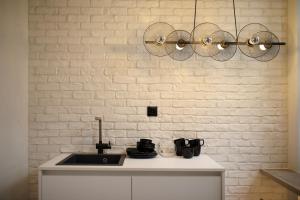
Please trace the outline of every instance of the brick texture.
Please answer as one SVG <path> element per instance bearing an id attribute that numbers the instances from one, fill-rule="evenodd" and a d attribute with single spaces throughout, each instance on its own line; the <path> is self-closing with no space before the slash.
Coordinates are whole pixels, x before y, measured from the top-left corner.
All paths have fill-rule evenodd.
<path id="1" fill-rule="evenodd" d="M 238 52 L 232 60 L 224 63 L 197 56 L 183 62 L 172 61 L 169 57 L 161 58 L 150 56 L 143 46 L 143 33 L 149 24 L 158 21 L 170 22 L 175 28 L 191 31 L 193 24 L 193 10 L 194 2 L 190 0 L 30 0 L 29 11 L 30 51 L 30 106 L 30 134 L 29 138 L 30 148 L 30 199 L 37 199 L 37 169 L 40 164 L 63 152 L 95 152 L 94 144 L 97 140 L 97 122 L 93 120 L 95 116 L 103 117 L 104 139 L 112 142 L 114 150 L 123 150 L 128 146 L 133 145 L 138 138 L 150 136 L 156 143 L 174 140 L 179 137 L 198 137 L 206 139 L 206 145 L 202 152 L 208 154 L 226 168 L 226 200 L 246 200 L 250 199 L 279 200 L 286 199 L 285 190 L 260 174 L 258 170 L 264 168 L 285 167 L 287 162 L 287 50 L 284 46 L 277 58 L 269 63 L 261 63 L 247 57 Z M 287 38 L 287 0 L 238 0 L 236 2 L 239 28 L 251 22 L 260 22 L 265 24 L 283 40 Z M 203 0 L 198 3 L 198 23 L 208 21 L 218 24 L 227 31 L 234 33 L 232 10 L 232 3 L 228 0 Z M 159 116 L 155 118 L 146 118 L 146 107 L 150 105 L 159 107 Z"/>

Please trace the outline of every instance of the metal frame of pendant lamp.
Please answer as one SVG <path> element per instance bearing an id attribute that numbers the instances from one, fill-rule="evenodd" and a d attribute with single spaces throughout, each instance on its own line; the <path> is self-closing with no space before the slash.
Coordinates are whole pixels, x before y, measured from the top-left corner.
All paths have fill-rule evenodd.
<path id="1" fill-rule="evenodd" d="M 175 30 L 170 24 L 163 22 L 158 22 L 150 25 L 144 32 L 144 46 L 150 54 L 161 57 L 168 55 L 173 59 L 179 61 L 183 61 L 189 59 L 194 53 L 194 52 L 203 57 L 210 57 L 215 60 L 221 62 L 230 60 L 235 54 L 238 48 L 245 55 L 261 62 L 266 62 L 275 58 L 278 54 L 282 45 L 286 45 L 286 43 L 279 41 L 278 37 L 262 24 L 256 23 L 251 23 L 244 26 L 238 34 L 237 24 L 235 0 L 232 0 L 235 28 L 235 36 L 228 32 L 223 30 L 215 24 L 207 22 L 196 25 L 197 9 L 197 0 L 195 0 L 195 4 L 193 29 L 190 33 L 183 30 Z"/>

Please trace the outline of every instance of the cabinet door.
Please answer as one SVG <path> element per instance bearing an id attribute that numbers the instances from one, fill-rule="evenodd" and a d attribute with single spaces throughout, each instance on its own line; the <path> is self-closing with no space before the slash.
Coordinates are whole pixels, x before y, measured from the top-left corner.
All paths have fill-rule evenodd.
<path id="1" fill-rule="evenodd" d="M 221 200 L 222 197 L 221 176 L 132 176 L 132 200 L 195 200 Z"/>
<path id="2" fill-rule="evenodd" d="M 131 200 L 131 176 L 109 176 L 93 174 L 89 175 L 81 174 L 83 175 L 78 175 L 75 173 L 73 174 L 65 175 L 61 174 L 57 175 L 53 174 L 47 175 L 42 175 L 42 195 L 41 193 L 42 200 L 122 200 Z"/>

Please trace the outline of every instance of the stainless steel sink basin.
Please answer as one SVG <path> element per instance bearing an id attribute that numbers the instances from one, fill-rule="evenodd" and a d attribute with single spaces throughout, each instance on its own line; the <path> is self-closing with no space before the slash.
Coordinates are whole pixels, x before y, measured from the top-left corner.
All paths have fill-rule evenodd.
<path id="1" fill-rule="evenodd" d="M 126 155 L 122 154 L 72 154 L 66 158 L 58 163 L 56 164 L 59 165 L 96 165 L 121 166 L 123 165 Z"/>

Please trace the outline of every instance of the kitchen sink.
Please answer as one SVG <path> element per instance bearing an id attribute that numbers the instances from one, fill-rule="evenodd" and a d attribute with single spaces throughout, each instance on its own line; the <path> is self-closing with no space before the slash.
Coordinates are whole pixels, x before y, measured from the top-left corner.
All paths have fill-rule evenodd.
<path id="1" fill-rule="evenodd" d="M 122 166 L 124 162 L 126 155 L 122 154 L 72 154 L 66 158 L 58 163 L 56 164 L 59 165 L 97 165 L 116 166 Z"/>

